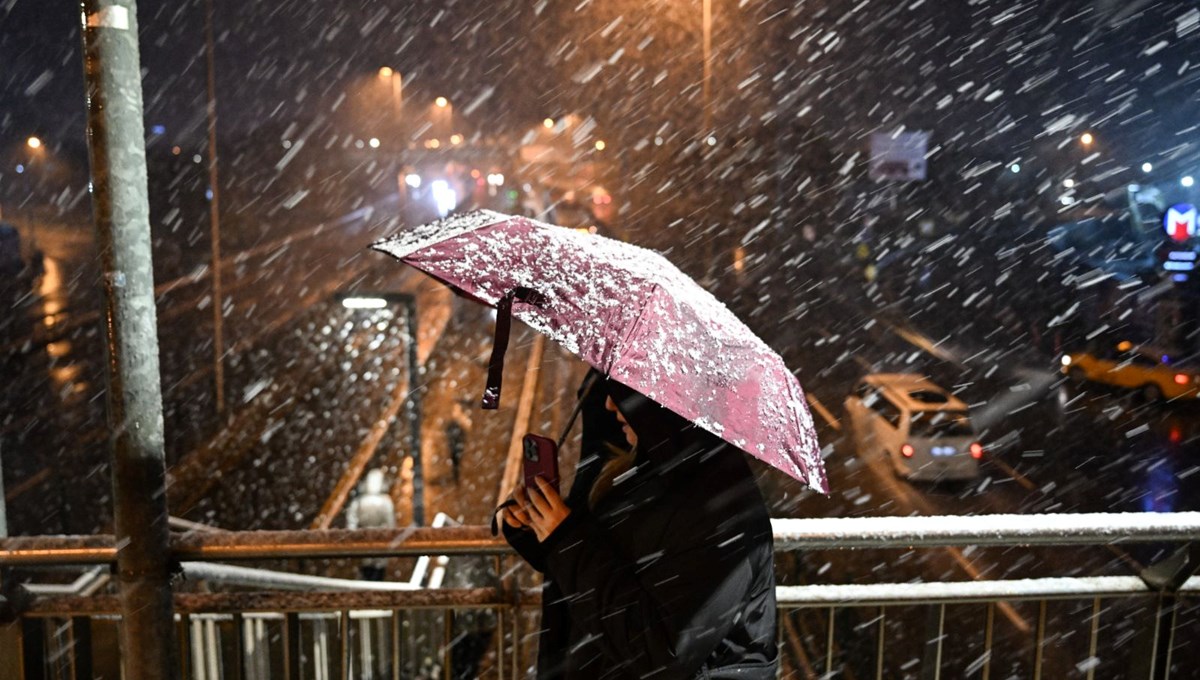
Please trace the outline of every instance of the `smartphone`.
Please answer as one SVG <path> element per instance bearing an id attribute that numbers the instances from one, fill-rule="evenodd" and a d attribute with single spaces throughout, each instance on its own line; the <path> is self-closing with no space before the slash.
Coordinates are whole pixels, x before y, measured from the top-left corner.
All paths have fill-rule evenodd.
<path id="1" fill-rule="evenodd" d="M 523 467 L 524 483 L 527 488 L 538 488 L 535 478 L 540 476 L 552 486 L 555 490 L 559 492 L 559 481 L 557 455 L 557 446 L 554 440 L 542 436 L 531 434 L 526 434 L 523 439 Z"/>

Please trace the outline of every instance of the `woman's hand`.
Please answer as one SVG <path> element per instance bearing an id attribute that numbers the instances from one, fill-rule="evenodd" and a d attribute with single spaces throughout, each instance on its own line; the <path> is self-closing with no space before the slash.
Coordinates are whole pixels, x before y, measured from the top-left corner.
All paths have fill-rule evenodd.
<path id="1" fill-rule="evenodd" d="M 571 512 L 557 491 L 550 484 L 540 477 L 535 477 L 537 487 L 533 489 L 519 488 L 515 494 L 517 506 L 505 509 L 505 521 L 510 523 L 510 526 L 524 526 L 532 529 L 540 542 L 544 542 Z M 510 515 L 520 525 L 509 522 Z"/>

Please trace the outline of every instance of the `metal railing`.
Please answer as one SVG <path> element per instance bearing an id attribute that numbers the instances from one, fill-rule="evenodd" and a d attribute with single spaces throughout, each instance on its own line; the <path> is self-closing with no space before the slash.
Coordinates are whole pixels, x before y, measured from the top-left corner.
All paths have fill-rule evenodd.
<path id="1" fill-rule="evenodd" d="M 194 532 L 172 536 L 172 553 L 195 578 L 240 569 L 211 561 L 422 556 L 473 556 L 488 562 L 494 581 L 481 587 L 444 588 L 423 578 L 398 589 L 379 590 L 370 582 L 345 581 L 339 591 L 313 581 L 305 591 L 177 592 L 174 597 L 182 677 L 204 680 L 235 678 L 518 677 L 530 667 L 540 592 L 521 572 L 518 559 L 482 526 L 394 531 L 256 532 Z M 1200 578 L 1175 570 L 1175 583 L 1134 575 L 899 583 L 780 585 L 777 590 L 784 674 L 807 678 L 976 677 L 1183 678 L 1200 676 L 1200 662 L 1192 646 L 1200 626 Z M 1182 543 L 1200 539 L 1200 513 L 810 519 L 773 521 L 777 554 L 800 550 L 887 550 L 955 546 L 1107 546 L 1130 543 Z M 70 594 L 67 586 L 18 588 L 11 577 L 3 584 L 15 622 L 0 628 L 1 677 L 89 678 L 116 663 L 114 639 L 119 620 L 115 594 Z M 109 536 L 0 539 L 0 566 L 23 569 L 112 563 L 116 550 Z M 93 566 L 79 581 L 93 591 L 97 573 Z"/>

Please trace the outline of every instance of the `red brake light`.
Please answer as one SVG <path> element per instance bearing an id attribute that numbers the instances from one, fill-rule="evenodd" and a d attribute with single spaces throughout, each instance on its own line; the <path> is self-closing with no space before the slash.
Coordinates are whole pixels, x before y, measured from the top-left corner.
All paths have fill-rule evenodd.
<path id="1" fill-rule="evenodd" d="M 1184 385 L 1188 384 L 1189 380 L 1188 376 L 1184 374 L 1175 374 L 1174 378 L 1174 382 L 1180 385 Z"/>
<path id="2" fill-rule="evenodd" d="M 901 453 L 905 458 L 910 458 L 914 455 L 915 451 L 914 447 L 910 444 L 905 443 L 901 448 Z"/>
<path id="3" fill-rule="evenodd" d="M 982 456 L 984 451 L 983 447 L 980 443 L 976 442 L 970 445 L 970 455 L 975 459 L 980 459 Z"/>

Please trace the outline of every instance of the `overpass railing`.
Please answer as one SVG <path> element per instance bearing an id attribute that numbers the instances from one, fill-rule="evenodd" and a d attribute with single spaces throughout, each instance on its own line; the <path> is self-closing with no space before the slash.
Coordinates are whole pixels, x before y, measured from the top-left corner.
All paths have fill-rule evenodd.
<path id="1" fill-rule="evenodd" d="M 803 570 L 809 583 L 777 586 L 782 674 L 807 678 L 1003 678 L 1200 678 L 1200 577 L 1193 576 L 1198 561 L 1187 549 L 1200 535 L 1200 513 L 1091 514 L 801 519 L 773 520 L 781 582 L 795 580 L 784 570 L 825 551 L 857 550 L 879 558 L 873 582 L 835 583 L 841 575 L 823 568 Z M 199 680 L 275 678 L 346 678 L 525 677 L 533 663 L 540 595 L 536 582 L 504 543 L 480 526 L 377 531 L 190 532 L 172 535 L 171 551 L 180 566 L 174 602 L 181 677 Z M 0 678 L 115 678 L 122 660 L 115 644 L 119 608 L 105 581 L 104 566 L 114 564 L 117 548 L 109 536 L 59 536 L 0 539 L 5 622 L 0 624 Z M 1031 546 L 1114 551 L 1136 544 L 1152 544 L 1170 558 L 1134 574 L 1050 576 L 959 580 L 923 575 L 919 583 L 888 580 L 913 553 L 940 548 L 1022 550 Z M 387 584 L 291 574 L 222 563 L 273 560 L 318 560 L 368 557 L 426 559 L 415 579 Z M 59 584 L 31 583 L 68 566 L 75 570 Z"/>

